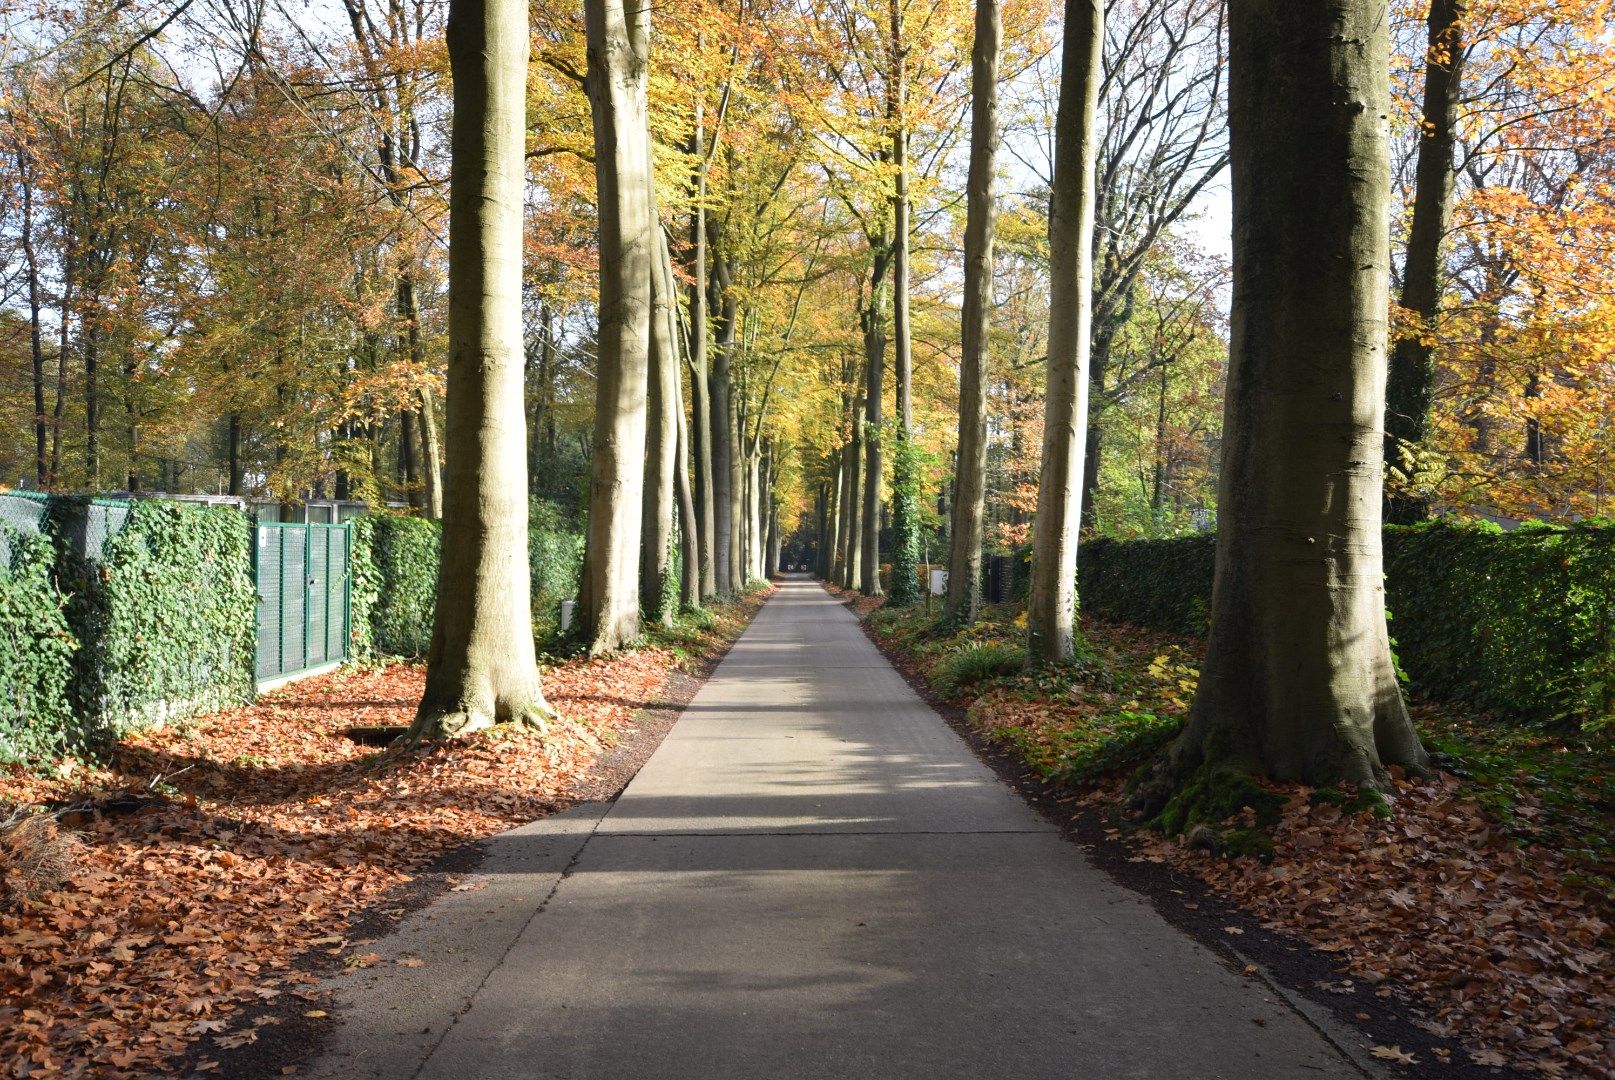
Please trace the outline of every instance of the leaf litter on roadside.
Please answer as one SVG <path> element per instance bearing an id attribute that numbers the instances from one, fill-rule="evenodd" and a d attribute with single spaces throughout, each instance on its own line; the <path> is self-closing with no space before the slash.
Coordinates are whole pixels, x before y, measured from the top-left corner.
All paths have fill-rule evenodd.
<path id="1" fill-rule="evenodd" d="M 1358 988 L 1412 1002 L 1424 1014 L 1427 1031 L 1465 1044 L 1476 1065 L 1509 1065 L 1543 1074 L 1615 1078 L 1615 964 L 1610 925 L 1556 852 L 1512 844 L 1449 773 L 1427 778 L 1398 776 L 1389 817 L 1346 813 L 1331 803 L 1313 803 L 1308 789 L 1292 787 L 1275 835 L 1272 860 L 1222 857 L 1143 832 L 1129 838 L 1141 857 L 1180 866 L 1259 917 L 1268 928 L 1299 935 L 1333 959 L 1348 980 L 1325 988 L 1347 994 Z M 1376 1055 L 1405 1065 L 1413 1049 L 1377 1048 Z M 1111 787 L 1092 796 L 1095 805 L 1113 805 L 1120 793 Z"/>
<path id="2" fill-rule="evenodd" d="M 545 674 L 546 693 L 565 719 L 545 736 L 515 728 L 448 745 L 377 750 L 347 738 L 349 728 L 408 724 L 423 687 L 423 669 L 405 664 L 307 679 L 245 707 L 133 736 L 118 745 L 106 766 L 73 769 L 70 780 L 0 772 L 0 804 L 80 807 L 62 817 L 85 846 L 65 885 L 0 907 L 0 1076 L 136 1076 L 171 1070 L 196 1040 L 208 1038 L 227 1049 L 257 1038 L 250 1028 L 231 1031 L 237 1009 L 290 993 L 317 1002 L 314 974 L 295 965 L 299 956 L 321 949 L 357 967 L 378 962 L 377 953 L 348 953 L 347 923 L 439 854 L 554 811 L 604 748 L 632 726 L 635 711 L 656 701 L 677 661 L 667 649 L 649 648 L 600 659 L 567 661 Z M 726 618 L 723 634 L 741 626 L 760 598 Z M 324 1018 L 327 1010 L 308 1007 L 301 1015 Z"/>
<path id="3" fill-rule="evenodd" d="M 1108 829 L 1108 839 L 1129 845 L 1132 862 L 1165 863 L 1194 874 L 1275 929 L 1302 937 L 1334 961 L 1345 980 L 1325 988 L 1335 994 L 1366 992 L 1409 1002 L 1431 1034 L 1462 1043 L 1474 1065 L 1512 1066 L 1543 1075 L 1615 1078 L 1615 932 L 1609 921 L 1613 898 L 1603 886 L 1615 871 L 1584 838 L 1608 833 L 1611 817 L 1599 756 L 1585 755 L 1577 785 L 1546 788 L 1524 770 L 1508 778 L 1508 818 L 1503 818 L 1497 790 L 1444 772 L 1427 779 L 1396 774 L 1388 817 L 1349 813 L 1305 788 L 1273 785 L 1288 797 L 1269 860 L 1225 857 L 1147 832 Z M 1138 765 L 1138 753 L 1163 744 L 1193 691 L 1195 642 L 1118 623 L 1084 618 L 1082 633 L 1096 660 L 1061 686 L 1008 677 L 955 697 L 971 723 L 1048 778 L 1071 785 L 1069 804 L 1110 815 L 1125 801 L 1118 778 Z M 928 676 L 944 646 L 902 623 L 880 629 L 882 640 Z M 1421 730 L 1463 734 L 1484 756 L 1486 730 L 1447 711 L 1416 702 Z M 1375 1055 L 1404 1066 L 1421 1048 L 1388 1046 Z M 987 640 L 1010 633 L 1000 625 L 977 625 L 970 640 Z M 1161 718 L 1160 736 L 1136 718 Z M 1429 1053 L 1444 1062 L 1451 1055 L 1433 1046 Z"/>

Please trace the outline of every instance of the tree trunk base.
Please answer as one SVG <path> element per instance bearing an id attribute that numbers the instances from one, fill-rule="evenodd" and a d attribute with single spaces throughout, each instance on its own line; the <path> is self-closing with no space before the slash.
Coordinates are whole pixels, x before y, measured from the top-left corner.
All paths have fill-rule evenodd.
<path id="1" fill-rule="evenodd" d="M 540 694 L 537 699 L 507 708 L 500 707 L 491 712 L 484 708 L 469 707 L 453 708 L 431 708 L 424 701 L 403 740 L 407 745 L 460 739 L 492 728 L 502 722 L 535 729 L 541 735 L 548 735 L 551 724 L 560 722 L 560 716 Z"/>
<path id="2" fill-rule="evenodd" d="M 1165 835 L 1179 835 L 1203 824 L 1215 827 L 1248 806 L 1255 814 L 1253 825 L 1265 829 L 1273 824 L 1285 798 L 1260 783 L 1258 775 L 1320 787 L 1343 785 L 1358 792 L 1365 805 L 1383 806 L 1393 791 L 1389 767 L 1396 767 L 1414 775 L 1427 775 L 1431 763 L 1403 714 L 1391 721 L 1376 723 L 1369 732 L 1335 730 L 1328 739 L 1329 747 L 1314 747 L 1309 761 L 1318 772 L 1308 775 L 1236 752 L 1228 739 L 1192 724 L 1172 747 L 1144 768 L 1129 782 L 1128 811 Z"/>

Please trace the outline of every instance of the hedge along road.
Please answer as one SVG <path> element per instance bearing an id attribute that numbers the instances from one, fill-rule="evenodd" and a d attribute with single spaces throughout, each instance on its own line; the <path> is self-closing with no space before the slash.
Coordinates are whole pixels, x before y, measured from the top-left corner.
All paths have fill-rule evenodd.
<path id="1" fill-rule="evenodd" d="M 377 966 L 338 978 L 341 1026 L 312 1071 L 322 1077 L 760 1078 L 765 1077 L 1360 1077 L 1323 1036 L 1267 990 L 1164 922 L 1143 900 L 1109 880 L 987 768 L 870 644 L 851 613 L 814 582 L 787 580 L 693 700 L 663 744 L 615 802 L 574 809 L 498 837 L 477 874 L 384 940 Z"/>

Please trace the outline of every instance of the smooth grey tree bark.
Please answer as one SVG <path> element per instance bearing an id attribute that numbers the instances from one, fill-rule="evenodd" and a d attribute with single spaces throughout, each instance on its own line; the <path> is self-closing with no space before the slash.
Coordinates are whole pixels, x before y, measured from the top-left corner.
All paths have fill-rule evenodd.
<path id="1" fill-rule="evenodd" d="M 700 597 L 703 601 L 715 595 L 718 589 L 715 559 L 716 539 L 713 433 L 708 346 L 708 232 L 706 212 L 708 156 L 705 135 L 704 102 L 697 97 L 691 150 L 695 160 L 694 201 L 691 213 L 690 259 L 691 281 L 688 306 L 689 331 L 688 356 L 692 394 L 691 441 L 694 459 L 696 518 L 698 537 Z"/>
<path id="2" fill-rule="evenodd" d="M 1054 171 L 1049 224 L 1050 264 L 1050 313 L 1041 477 L 1033 535 L 1032 571 L 1028 611 L 1028 652 L 1034 663 L 1064 663 L 1074 655 L 1076 619 L 1076 564 L 1081 505 L 1082 459 L 1086 442 L 1088 379 L 1092 300 L 1096 135 L 1095 118 L 1100 81 L 1103 34 L 1103 0 L 1066 0 L 1060 98 L 1056 115 Z"/>
<path id="3" fill-rule="evenodd" d="M 655 244 L 647 120 L 648 8 L 623 0 L 585 0 L 585 20 L 589 65 L 586 79 L 593 117 L 600 240 L 600 284 L 597 380 L 585 562 L 578 607 L 582 635 L 593 656 L 623 647 L 639 636 L 639 558 L 642 524 L 648 357 L 651 322 L 651 291 Z"/>
<path id="4" fill-rule="evenodd" d="M 745 574 L 747 581 L 762 577 L 764 507 L 763 492 L 763 481 L 766 471 L 763 455 L 754 449 L 746 455 L 745 534 L 746 569 Z"/>
<path id="5" fill-rule="evenodd" d="M 1289 781 L 1386 786 L 1386 764 L 1423 768 L 1427 760 L 1405 711 L 1388 649 L 1381 543 L 1388 283 L 1389 89 L 1387 0 L 1233 0 L 1230 7 L 1234 291 L 1230 366 L 1225 408 L 1215 581 L 1207 653 L 1187 726 L 1171 751 L 1172 769 L 1179 781 L 1200 766 L 1225 766 Z"/>
<path id="6" fill-rule="evenodd" d="M 846 551 L 844 559 L 842 587 L 850 590 L 859 588 L 861 582 L 864 546 L 864 519 L 865 509 L 864 490 L 866 485 L 863 413 L 865 409 L 864 396 L 861 392 L 855 396 L 852 417 L 851 440 L 847 447 L 848 465 L 848 501 Z"/>
<path id="7" fill-rule="evenodd" d="M 673 574 L 674 529 L 677 514 L 676 475 L 678 439 L 678 416 L 682 412 L 677 338 L 673 314 L 677 303 L 670 276 L 664 276 L 667 252 L 655 204 L 654 176 L 650 177 L 653 256 L 650 269 L 651 308 L 648 355 L 646 436 L 639 580 L 643 617 L 670 625 L 678 612 L 678 583 Z"/>
<path id="8" fill-rule="evenodd" d="M 911 213 L 909 143 L 906 109 L 907 47 L 905 43 L 903 0 L 889 0 L 890 60 L 887 97 L 894 173 L 893 214 L 893 337 L 895 397 L 898 419 L 893 467 L 891 510 L 892 573 L 890 603 L 908 604 L 920 601 L 918 566 L 921 551 L 918 462 L 911 450 L 913 436 L 910 250 Z"/>
<path id="9" fill-rule="evenodd" d="M 880 499 L 883 471 L 881 437 L 884 356 L 886 344 L 884 321 L 884 292 L 892 253 L 889 238 L 883 236 L 875 246 L 868 303 L 861 314 L 865 357 L 864 372 L 865 376 L 862 444 L 865 458 L 862 473 L 862 508 L 859 517 L 861 551 L 856 586 L 864 596 L 881 596 L 883 592 L 879 574 Z"/>
<path id="10" fill-rule="evenodd" d="M 422 461 L 424 481 L 425 510 L 428 517 L 434 520 L 441 520 L 443 503 L 443 489 L 442 451 L 436 418 L 435 395 L 430 387 L 422 385 L 418 390 L 417 397 L 420 408 L 420 432 L 422 443 Z"/>
<path id="11" fill-rule="evenodd" d="M 687 462 L 689 451 L 688 425 L 681 405 L 677 411 L 677 462 L 675 470 L 675 486 L 678 503 L 679 539 L 681 555 L 680 606 L 681 611 L 693 611 L 702 605 L 702 572 L 699 547 L 699 526 L 692 482 Z"/>
<path id="12" fill-rule="evenodd" d="M 709 384 L 709 399 L 714 515 L 713 548 L 716 585 L 719 590 L 730 593 L 739 592 L 739 553 L 737 549 L 738 456 L 736 449 L 732 376 L 732 363 L 739 318 L 738 303 L 730 287 L 732 277 L 728 260 L 719 243 L 711 243 L 709 250 L 717 249 L 709 304 L 718 310 L 717 338 Z M 721 238 L 721 225 L 709 218 L 709 240 Z"/>
<path id="13" fill-rule="evenodd" d="M 526 4 L 520 0 L 452 0 L 448 17 L 447 42 L 453 80 L 454 119 L 451 142 L 448 398 L 446 420 L 448 483 L 445 492 L 442 553 L 425 691 L 408 737 L 413 740 L 459 736 L 508 720 L 543 725 L 554 715 L 543 695 L 532 636 L 528 556 L 521 287 L 526 80 L 529 41 Z"/>
<path id="14" fill-rule="evenodd" d="M 829 479 L 821 494 L 823 504 L 819 558 L 817 568 L 819 577 L 827 581 L 834 580 L 839 564 L 839 550 L 837 545 L 840 534 L 842 471 L 843 454 L 838 450 L 832 452 L 828 465 Z"/>
<path id="15" fill-rule="evenodd" d="M 781 534 L 778 503 L 774 496 L 774 488 L 778 475 L 772 472 L 772 461 L 768 487 L 766 518 L 766 540 L 763 572 L 762 576 L 764 580 L 771 580 L 779 575 L 781 551 L 783 539 Z"/>
<path id="16" fill-rule="evenodd" d="M 822 579 L 828 579 L 834 529 L 830 495 L 831 485 L 822 482 L 817 488 L 815 502 L 817 540 L 813 570 L 816 576 Z"/>
<path id="17" fill-rule="evenodd" d="M 856 462 L 853 445 L 853 432 L 849 426 L 843 444 L 837 452 L 837 516 L 831 581 L 846 588 L 853 538 L 852 525 L 856 495 Z M 844 407 L 844 415 L 851 416 L 853 425 L 857 422 L 850 397 Z"/>
<path id="18" fill-rule="evenodd" d="M 729 542 L 730 551 L 728 589 L 733 594 L 741 594 L 746 584 L 745 523 L 744 505 L 746 462 L 737 436 L 744 421 L 739 404 L 731 389 L 728 419 L 731 444 L 728 456 L 730 473 Z"/>
<path id="19" fill-rule="evenodd" d="M 1411 450 L 1422 444 L 1427 430 L 1434 375 L 1434 345 L 1429 335 L 1439 311 L 1443 284 L 1442 248 L 1451 217 L 1455 184 L 1454 158 L 1465 52 L 1464 25 L 1468 0 L 1431 0 L 1427 23 L 1428 46 L 1423 97 L 1423 121 L 1416 161 L 1412 216 L 1399 305 L 1417 317 L 1418 325 L 1397 339 L 1390 355 L 1386 415 L 1386 461 L 1398 465 L 1404 449 Z M 1392 524 L 1411 524 L 1429 516 L 1428 501 L 1412 495 L 1387 494 L 1385 515 Z"/>
<path id="20" fill-rule="evenodd" d="M 680 554 L 680 577 L 674 613 L 700 608 L 702 600 L 702 571 L 698 514 L 689 464 L 690 442 L 678 365 L 677 284 L 673 274 L 671 255 L 665 232 L 658 230 L 659 271 L 664 295 L 670 298 L 667 313 L 670 337 L 674 344 L 673 371 L 671 380 L 672 412 L 675 428 L 675 445 L 673 455 L 673 478 L 677 525 L 677 542 Z"/>
<path id="21" fill-rule="evenodd" d="M 985 517 L 986 439 L 986 397 L 989 356 L 987 333 L 993 294 L 993 249 L 996 223 L 995 174 L 999 135 L 997 84 L 1003 32 L 999 0 L 976 0 L 971 89 L 972 120 L 964 246 L 964 283 L 961 316 L 962 333 L 957 454 L 948 588 L 944 604 L 944 619 L 959 626 L 975 621 L 980 604 L 980 579 Z"/>

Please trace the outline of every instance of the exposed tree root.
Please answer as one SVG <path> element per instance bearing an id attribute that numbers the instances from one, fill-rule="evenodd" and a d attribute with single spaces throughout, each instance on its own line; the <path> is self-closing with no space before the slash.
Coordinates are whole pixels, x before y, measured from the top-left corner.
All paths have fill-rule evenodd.
<path id="1" fill-rule="evenodd" d="M 510 710 L 509 716 L 495 716 L 485 709 L 465 707 L 455 710 L 422 710 L 416 717 L 409 730 L 400 740 L 407 745 L 417 745 L 424 742 L 460 739 L 492 728 L 501 721 L 537 730 L 541 735 L 548 735 L 551 724 L 560 722 L 560 715 L 541 698 Z"/>

